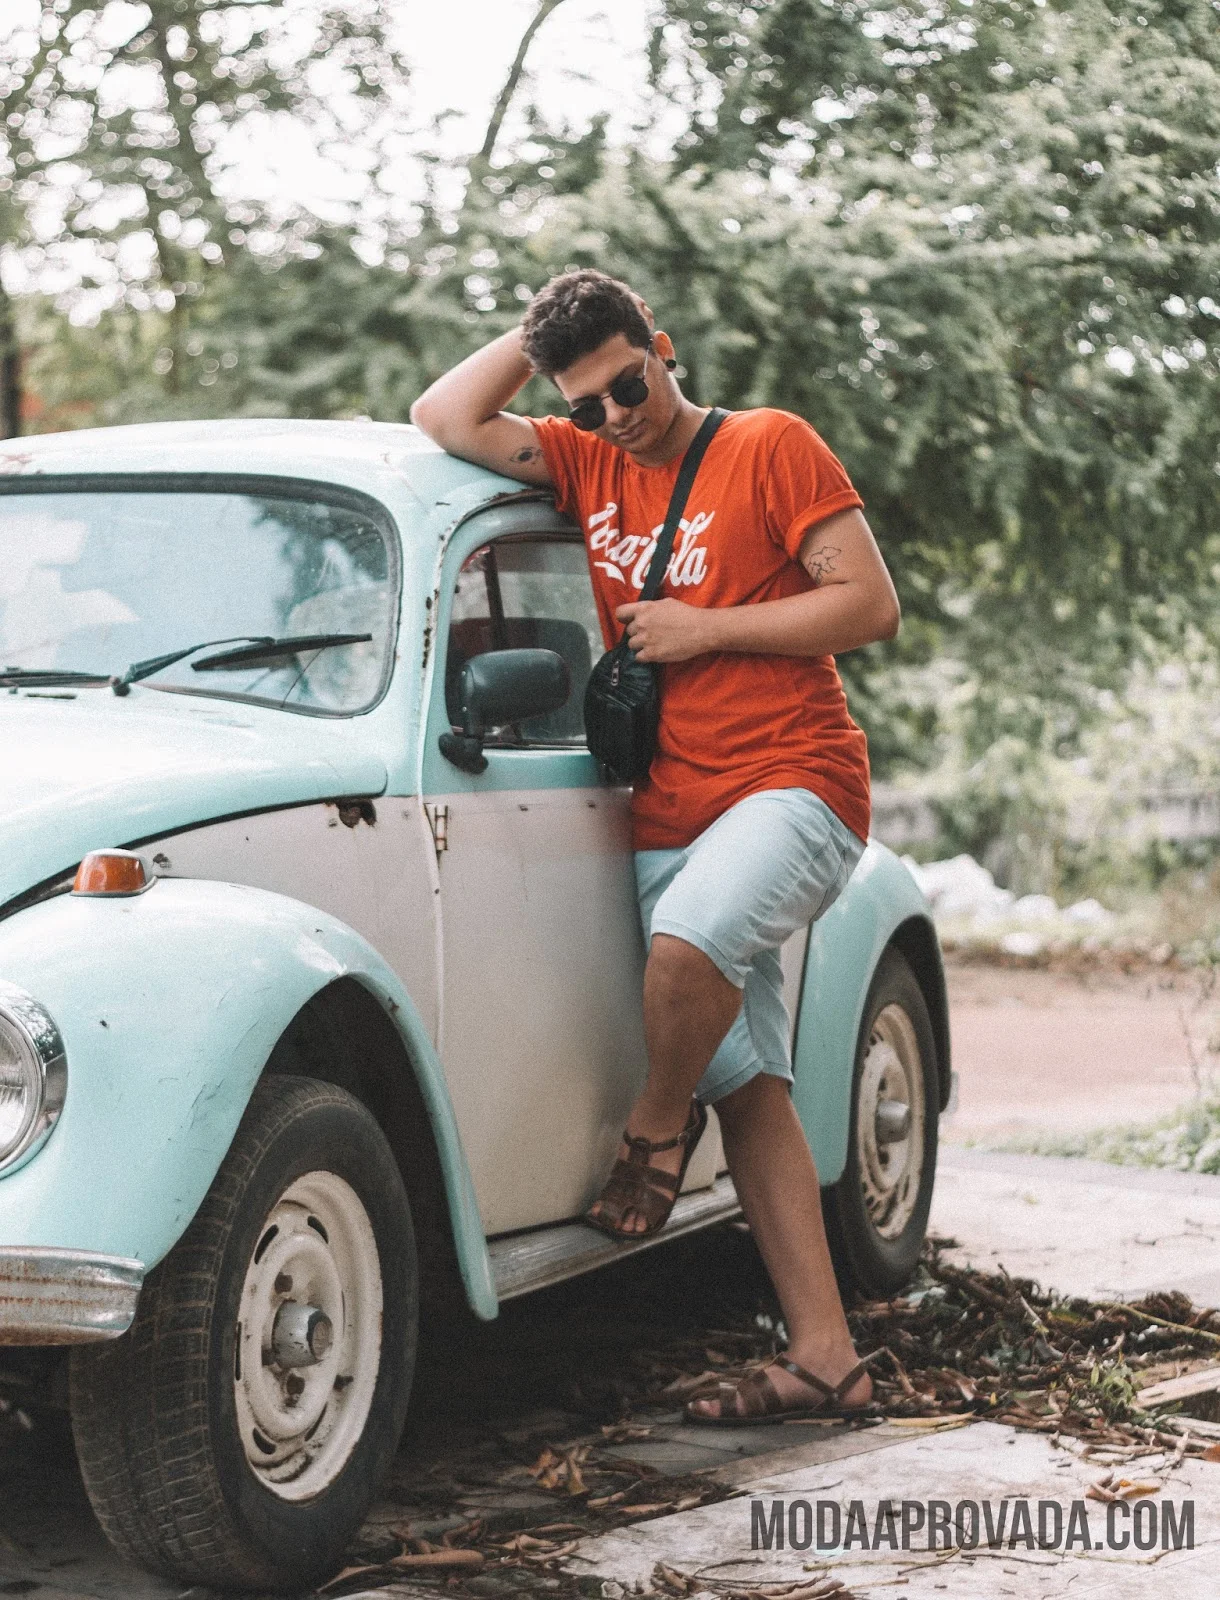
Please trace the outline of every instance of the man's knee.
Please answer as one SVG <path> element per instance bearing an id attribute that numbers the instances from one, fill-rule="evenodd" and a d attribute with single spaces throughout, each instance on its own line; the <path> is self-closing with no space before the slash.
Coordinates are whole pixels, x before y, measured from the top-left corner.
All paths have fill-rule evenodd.
<path id="1" fill-rule="evenodd" d="M 648 956 L 646 976 L 650 989 L 664 991 L 666 997 L 676 1000 L 698 997 L 712 991 L 727 1000 L 733 995 L 740 997 L 741 992 L 729 981 L 706 953 L 693 944 L 677 936 L 659 933 L 652 937 Z"/>

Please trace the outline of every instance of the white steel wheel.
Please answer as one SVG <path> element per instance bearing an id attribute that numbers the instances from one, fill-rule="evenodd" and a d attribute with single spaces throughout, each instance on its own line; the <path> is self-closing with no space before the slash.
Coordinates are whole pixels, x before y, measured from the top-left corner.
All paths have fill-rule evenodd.
<path id="1" fill-rule="evenodd" d="M 872 977 L 858 1034 L 846 1162 L 841 1178 L 822 1193 L 828 1241 L 843 1285 L 870 1296 L 887 1297 L 902 1288 L 915 1270 L 924 1240 L 934 1184 L 938 1133 L 939 1079 L 935 1038 L 925 997 L 908 963 L 895 947 L 886 949 Z"/>
<path id="2" fill-rule="evenodd" d="M 304 1501 L 328 1487 L 345 1465 L 367 1422 L 380 1362 L 382 1309 L 381 1271 L 375 1236 L 361 1201 L 350 1185 L 331 1171 L 313 1171 L 292 1182 L 269 1215 L 250 1262 L 242 1292 L 234 1364 L 235 1400 L 246 1460 L 262 1482 L 284 1500 Z"/>
<path id="3" fill-rule="evenodd" d="M 899 1003 L 885 1005 L 873 1022 L 865 1052 L 857 1099 L 856 1139 L 862 1194 L 874 1227 L 883 1238 L 891 1240 L 900 1236 L 911 1220 L 918 1201 L 923 1163 L 926 1108 L 923 1064 L 914 1022 Z"/>
<path id="4" fill-rule="evenodd" d="M 410 1396 L 418 1331 L 419 1277 L 412 1213 L 394 1155 L 371 1112 L 349 1093 L 327 1082 L 275 1073 L 259 1082 L 211 1188 L 182 1238 L 145 1281 L 132 1329 L 120 1339 L 74 1351 L 70 1378 L 73 1426 L 85 1485 L 104 1531 L 121 1554 L 183 1586 L 302 1593 L 334 1574 L 393 1460 Z"/>

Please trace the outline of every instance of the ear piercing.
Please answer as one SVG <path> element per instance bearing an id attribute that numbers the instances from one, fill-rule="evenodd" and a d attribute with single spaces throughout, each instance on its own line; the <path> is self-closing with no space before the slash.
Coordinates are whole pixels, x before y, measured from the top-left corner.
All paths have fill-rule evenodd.
<path id="1" fill-rule="evenodd" d="M 678 363 L 675 358 L 671 357 L 665 359 L 664 364 L 671 371 L 676 369 Z"/>

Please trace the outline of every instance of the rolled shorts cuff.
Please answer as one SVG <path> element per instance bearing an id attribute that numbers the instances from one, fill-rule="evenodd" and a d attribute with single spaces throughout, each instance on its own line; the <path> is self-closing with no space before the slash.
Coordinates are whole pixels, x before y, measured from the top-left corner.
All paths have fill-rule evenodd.
<path id="1" fill-rule="evenodd" d="M 710 1067 L 696 1086 L 695 1096 L 703 1105 L 713 1105 L 741 1087 L 758 1075 L 776 1076 L 791 1086 L 795 1081 L 791 1068 L 785 1063 L 765 1061 L 756 1056 L 744 1066 L 727 1072 L 716 1073 Z"/>
<path id="2" fill-rule="evenodd" d="M 725 978 L 738 989 L 744 989 L 749 967 L 737 964 L 706 935 L 698 929 L 677 920 L 653 916 L 650 933 L 654 937 L 659 933 L 676 937 L 696 947 L 709 958 Z"/>

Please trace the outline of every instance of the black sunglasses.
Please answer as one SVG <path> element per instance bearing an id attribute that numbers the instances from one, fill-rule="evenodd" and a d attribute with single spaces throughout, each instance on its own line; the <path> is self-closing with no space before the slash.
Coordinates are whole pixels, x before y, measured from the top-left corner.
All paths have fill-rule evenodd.
<path id="1" fill-rule="evenodd" d="M 627 409 L 639 406 L 648 398 L 649 389 L 644 377 L 651 350 L 650 344 L 646 349 L 644 364 L 639 375 L 621 375 L 611 385 L 607 393 L 617 406 Z M 607 395 L 582 397 L 570 410 L 569 418 L 574 426 L 583 431 L 596 431 L 606 423 L 606 412 L 603 402 Z"/>

